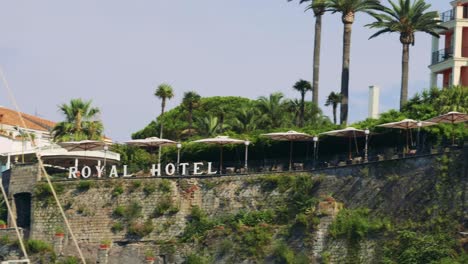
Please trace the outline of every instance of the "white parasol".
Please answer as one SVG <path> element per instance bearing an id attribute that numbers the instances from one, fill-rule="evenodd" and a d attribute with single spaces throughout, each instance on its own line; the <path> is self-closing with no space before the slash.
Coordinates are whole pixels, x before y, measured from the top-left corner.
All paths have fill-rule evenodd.
<path id="1" fill-rule="evenodd" d="M 220 158 L 219 165 L 220 175 L 222 172 L 223 165 L 222 167 L 223 159 L 223 147 L 224 145 L 235 144 L 244 144 L 245 142 L 244 140 L 234 139 L 227 136 L 218 136 L 214 138 L 199 139 L 201 140 L 192 141 L 195 143 L 202 143 L 219 145 L 220 147 Z"/>
<path id="2" fill-rule="evenodd" d="M 168 139 L 164 139 L 156 137 L 148 137 L 150 138 L 140 139 L 136 139 L 125 142 L 125 144 L 134 146 L 143 147 L 149 148 L 166 146 L 175 145 L 178 143 L 176 142 Z M 158 162 L 160 163 L 161 157 L 161 152 L 159 152 L 158 158 Z"/>
<path id="3" fill-rule="evenodd" d="M 271 139 L 281 141 L 290 141 L 290 153 L 289 166 L 289 170 L 293 169 L 292 168 L 292 161 L 293 145 L 293 141 L 311 141 L 314 137 L 308 134 L 294 131 L 288 131 L 286 132 L 276 132 L 272 133 L 262 134 L 262 136 L 268 137 Z"/>
<path id="4" fill-rule="evenodd" d="M 454 124 L 457 123 L 468 122 L 468 114 L 452 111 L 454 112 L 449 112 L 445 114 L 436 117 L 430 118 L 432 119 L 427 120 L 428 122 L 441 123 L 451 123 L 452 125 L 452 145 L 454 145 L 455 141 Z"/>
<path id="5" fill-rule="evenodd" d="M 406 119 L 396 122 L 392 122 L 379 125 L 377 126 L 380 127 L 391 128 L 402 129 L 406 131 L 406 151 L 410 150 L 409 149 L 409 130 L 415 128 L 424 127 L 429 126 L 436 125 L 436 123 L 424 121 L 418 121 L 411 119 Z"/>
<path id="6" fill-rule="evenodd" d="M 349 140 L 348 147 L 349 145 L 348 155 L 348 159 L 351 160 L 352 159 L 351 150 L 351 141 L 353 137 L 356 140 L 357 137 L 361 137 L 365 136 L 365 131 L 363 130 L 357 129 L 353 127 L 346 127 L 345 129 L 335 130 L 324 132 L 319 135 L 324 135 L 341 137 L 348 138 Z M 357 150 L 357 142 L 356 144 L 356 152 Z"/>

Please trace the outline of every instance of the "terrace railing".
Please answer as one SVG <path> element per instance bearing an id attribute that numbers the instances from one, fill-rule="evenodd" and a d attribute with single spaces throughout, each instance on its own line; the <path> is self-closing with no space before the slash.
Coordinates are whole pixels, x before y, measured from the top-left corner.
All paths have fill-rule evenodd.
<path id="1" fill-rule="evenodd" d="M 444 12 L 440 14 L 440 18 L 442 22 L 447 22 L 451 21 L 455 19 L 455 13 L 453 9 L 451 10 L 449 10 Z"/>
<path id="2" fill-rule="evenodd" d="M 453 58 L 453 46 L 448 48 L 442 49 L 438 51 L 433 52 L 432 57 L 432 64 L 436 64 L 442 62 L 451 58 Z"/>

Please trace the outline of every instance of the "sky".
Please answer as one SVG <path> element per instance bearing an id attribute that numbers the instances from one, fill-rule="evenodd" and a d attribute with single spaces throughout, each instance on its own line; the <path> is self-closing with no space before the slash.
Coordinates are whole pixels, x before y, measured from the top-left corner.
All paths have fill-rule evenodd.
<path id="1" fill-rule="evenodd" d="M 304 5 L 284 0 L 244 0 L 228 1 L 212 0 L 190 1 L 148 0 L 86 0 L 74 1 L 52 0 L 18 0 L 12 1 L 0 0 L 0 65 L 13 92 L 21 111 L 55 121 L 61 121 L 64 117 L 58 110 L 58 105 L 69 102 L 73 97 L 92 101 L 93 105 L 100 108 L 106 135 L 119 142 L 130 139 L 132 133 L 141 129 L 160 114 L 160 101 L 152 94 L 160 83 L 169 83 L 174 87 L 175 97 L 168 102 L 169 109 L 179 105 L 185 91 L 197 91 L 202 97 L 216 96 L 241 96 L 253 99 L 275 92 L 283 92 L 287 98 L 299 98 L 299 94 L 291 88 L 298 79 L 312 80 L 312 73 L 314 28 L 315 20 L 312 12 L 304 12 Z M 359 14 L 353 27 L 351 53 L 350 84 L 350 122 L 367 118 L 368 86 L 377 84 L 381 89 L 381 111 L 398 108 L 401 76 L 401 47 L 398 34 L 389 34 L 371 40 L 367 39 L 376 31 L 363 26 L 373 21 L 369 16 Z M 331 108 L 323 106 L 327 95 L 332 91 L 340 91 L 340 86 L 343 26 L 339 14 L 326 14 L 323 19 L 319 101 L 324 113 L 331 116 Z M 418 32 L 415 47 L 411 46 L 409 96 L 428 87 L 431 37 Z M 432 6 L 432 10 L 445 11 L 451 8 L 448 0 L 427 0 Z M 0 90 L 0 106 L 13 107 L 2 84 Z M 307 99 L 311 100 L 310 92 Z"/>

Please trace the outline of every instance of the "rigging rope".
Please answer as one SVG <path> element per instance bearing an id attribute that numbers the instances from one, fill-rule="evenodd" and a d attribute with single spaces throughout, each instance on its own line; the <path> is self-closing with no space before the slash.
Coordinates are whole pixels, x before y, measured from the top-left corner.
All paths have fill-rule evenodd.
<path id="1" fill-rule="evenodd" d="M 38 162 L 40 168 L 47 181 L 48 184 L 61 214 L 64 220 L 66 226 L 73 241 L 75 245 L 81 260 L 83 264 L 86 264 L 86 262 L 82 252 L 80 248 L 63 209 L 62 205 L 61 205 L 56 193 L 49 176 L 44 167 L 40 154 L 37 152 L 35 152 Z M 7 91 L 11 101 L 19 117 L 20 121 L 24 128 L 27 128 L 26 124 L 20 111 L 19 112 L 19 107 L 16 101 L 12 91 L 6 79 L 2 68 L 0 66 L 0 73 L 2 81 Z M 26 133 L 28 138 L 34 148 L 36 145 L 31 136 L 30 133 Z M 24 245 L 20 237 L 20 242 L 23 250 L 24 249 Z M 25 250 L 24 252 L 25 256 L 27 256 Z M 16 224 L 15 222 L 14 225 L 17 229 Z M 19 231 L 17 230 L 17 234 L 19 235 Z M 2 193 L 3 191 L 3 185 L 2 187 Z M 6 203 L 8 200 L 6 198 Z"/>

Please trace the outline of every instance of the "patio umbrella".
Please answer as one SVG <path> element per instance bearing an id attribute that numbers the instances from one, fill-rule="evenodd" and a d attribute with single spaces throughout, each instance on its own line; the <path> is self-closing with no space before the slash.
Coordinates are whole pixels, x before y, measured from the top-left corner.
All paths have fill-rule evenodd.
<path id="1" fill-rule="evenodd" d="M 324 132 L 319 135 L 324 135 L 340 137 L 348 138 L 349 140 L 348 147 L 349 145 L 348 157 L 350 161 L 352 159 L 351 150 L 351 141 L 353 138 L 356 139 L 356 137 L 361 137 L 365 136 L 365 131 L 363 130 L 357 129 L 353 127 L 346 127 L 345 129 L 335 130 Z M 357 150 L 357 142 L 356 144 L 356 152 Z"/>
<path id="2" fill-rule="evenodd" d="M 418 121 L 411 119 L 404 119 L 404 120 L 396 122 L 392 122 L 379 125 L 377 126 L 380 127 L 393 128 L 405 130 L 406 132 L 406 152 L 409 148 L 409 133 L 410 129 L 414 128 L 430 126 L 435 125 L 436 123 L 424 121 Z M 418 126 L 418 123 L 420 123 L 420 126 Z"/>
<path id="3" fill-rule="evenodd" d="M 176 142 L 168 139 L 164 139 L 156 137 L 148 137 L 150 138 L 132 140 L 125 142 L 125 144 L 134 146 L 143 147 L 149 148 L 166 146 L 175 145 L 178 143 Z M 160 164 L 160 154 L 158 157 L 158 161 Z"/>
<path id="4" fill-rule="evenodd" d="M 227 136 L 218 136 L 214 138 L 201 139 L 192 142 L 197 143 L 202 143 L 218 145 L 220 146 L 220 157 L 219 166 L 220 174 L 222 173 L 223 155 L 223 147 L 224 145 L 235 144 L 244 144 L 245 141 L 243 140 L 236 139 L 230 138 Z"/>
<path id="5" fill-rule="evenodd" d="M 456 123 L 467 122 L 468 120 L 468 114 L 457 112 L 448 112 L 448 113 L 426 120 L 427 122 L 442 123 L 451 123 L 452 125 L 452 144 L 453 146 L 455 141 L 454 124 Z"/>
<path id="6" fill-rule="evenodd" d="M 78 151 L 82 150 L 82 151 L 103 150 L 105 145 L 109 145 L 109 144 L 102 141 L 92 140 L 80 140 L 82 141 L 77 141 L 59 142 L 58 144 L 69 151 Z"/>
<path id="7" fill-rule="evenodd" d="M 69 151 L 85 151 L 85 161 L 86 159 L 86 151 L 104 150 L 106 146 L 110 145 L 111 144 L 103 141 L 93 140 L 80 140 L 82 141 L 77 141 L 59 142 L 58 145 L 59 145 L 63 148 Z M 78 167 L 78 159 L 75 159 L 75 166 Z M 105 156 L 104 158 L 104 163 L 106 163 Z"/>
<path id="8" fill-rule="evenodd" d="M 285 132 L 276 132 L 272 133 L 262 134 L 262 136 L 268 137 L 274 140 L 283 141 L 289 141 L 290 143 L 290 151 L 289 166 L 289 170 L 293 169 L 292 168 L 292 161 L 293 145 L 293 141 L 310 141 L 314 138 L 311 135 L 294 131 L 289 131 Z"/>

